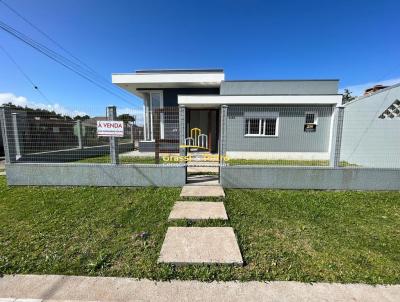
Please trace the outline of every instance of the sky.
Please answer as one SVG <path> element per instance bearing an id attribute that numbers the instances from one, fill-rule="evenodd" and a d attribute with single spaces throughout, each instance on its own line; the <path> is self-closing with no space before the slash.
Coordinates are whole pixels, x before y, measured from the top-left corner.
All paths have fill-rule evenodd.
<path id="1" fill-rule="evenodd" d="M 400 82 L 400 39 L 398 17 L 400 1 L 351 1 L 306 0 L 254 1 L 190 1 L 78 0 L 0 0 L 0 21 L 9 25 L 36 41 L 63 55 L 69 55 L 3 5 L 4 1 L 67 50 L 111 83 L 111 73 L 132 72 L 137 69 L 164 68 L 224 68 L 226 80 L 253 79 L 340 79 L 340 89 L 348 88 L 357 96 L 367 87 L 376 83 L 391 84 Z M 117 98 L 82 78 L 0 29 L 0 46 L 7 51 L 45 96 L 37 92 L 0 48 L 0 103 L 11 101 L 17 104 L 48 108 L 69 115 L 83 114 L 102 115 L 107 105 L 117 105 L 119 114 L 140 111 L 142 107 L 141 100 L 108 86 L 115 93 L 123 95 L 123 99 Z"/>

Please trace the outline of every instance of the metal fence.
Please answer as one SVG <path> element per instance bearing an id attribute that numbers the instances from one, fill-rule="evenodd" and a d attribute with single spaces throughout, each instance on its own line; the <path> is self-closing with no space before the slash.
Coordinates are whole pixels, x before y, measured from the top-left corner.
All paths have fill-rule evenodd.
<path id="1" fill-rule="evenodd" d="M 229 166 L 245 165 L 254 166 L 296 166 L 309 167 L 396 168 L 400 168 L 400 143 L 396 135 L 400 127 L 400 120 L 396 118 L 382 117 L 379 110 L 376 112 L 362 107 L 352 110 L 343 107 L 314 105 L 278 106 L 228 106 L 221 112 L 227 111 L 222 119 L 226 130 L 222 139 L 225 164 Z"/>
<path id="2" fill-rule="evenodd" d="M 312 106 L 221 106 L 221 128 L 225 129 L 221 135 L 221 151 L 226 157 L 220 172 L 220 183 L 226 188 L 269 188 L 292 189 L 328 189 L 351 190 L 400 190 L 400 162 L 396 156 L 400 148 L 396 139 L 390 139 L 396 132 L 396 121 L 383 121 L 376 112 L 368 111 L 368 117 L 362 116 L 363 110 L 346 111 L 344 107 Z"/>
<path id="3" fill-rule="evenodd" d="M 2 131 L 4 135 L 8 157 L 6 162 L 13 163 L 63 163 L 88 164 L 110 163 L 127 164 L 158 164 L 163 163 L 163 158 L 168 159 L 174 154 L 179 154 L 179 111 L 177 107 L 150 110 L 147 114 L 146 123 L 143 123 L 143 110 L 129 110 L 129 114 L 118 114 L 118 108 L 110 107 L 106 114 L 100 115 L 71 118 L 50 112 L 9 108 L 1 108 Z M 97 122 L 112 120 L 123 121 L 123 134 L 114 138 L 99 136 L 97 129 Z M 98 112 L 104 112 L 104 108 L 99 108 Z"/>
<path id="4" fill-rule="evenodd" d="M 219 174 L 220 182 L 226 187 L 273 188 L 358 189 L 400 189 L 400 160 L 396 159 L 400 146 L 395 136 L 397 120 L 383 120 L 377 116 L 367 123 L 355 112 L 347 112 L 345 108 L 328 105 L 264 106 L 224 105 L 218 108 L 205 109 L 178 107 L 156 108 L 149 110 L 134 110 L 118 112 L 118 108 L 111 107 L 103 114 L 72 118 L 48 112 L 6 108 L 0 109 L 0 116 L 7 168 L 7 175 L 9 184 L 113 185 L 154 185 L 175 186 L 184 184 L 189 174 Z M 123 132 L 117 137 L 99 137 L 97 121 L 123 121 Z M 98 112 L 104 112 L 104 108 L 99 108 Z"/>
<path id="5" fill-rule="evenodd" d="M 223 139 L 225 158 L 225 164 L 230 166 L 241 165 L 284 166 L 334 166 L 333 159 L 330 155 L 335 152 L 337 117 L 338 109 L 331 105 L 323 106 L 245 106 L 227 106 L 226 111 L 225 124 L 226 132 Z"/>
<path id="6" fill-rule="evenodd" d="M 2 119 L 3 133 L 7 142 L 7 147 L 9 155 L 8 161 L 14 163 L 23 162 L 27 163 L 32 162 L 40 162 L 44 163 L 49 162 L 78 162 L 87 158 L 103 156 L 107 156 L 110 152 L 109 143 L 109 139 L 105 137 L 98 137 L 96 131 L 96 123 L 99 118 L 76 119 L 47 112 L 26 111 L 21 109 L 16 109 L 6 108 L 2 110 Z M 130 135 L 133 125 L 127 123 L 123 137 L 120 142 L 121 146 L 128 145 L 133 146 L 133 140 Z"/>
<path id="7" fill-rule="evenodd" d="M 187 164 L 179 155 L 207 153 L 216 155 L 225 166 L 271 166 L 400 168 L 400 159 L 397 155 L 400 150 L 400 144 L 394 135 L 400 125 L 398 120 L 385 120 L 378 117 L 369 124 L 365 123 L 362 117 L 368 113 L 361 111 L 355 114 L 330 105 L 320 106 L 249 106 L 236 106 L 223 106 L 212 114 L 206 114 L 185 108 L 174 107 L 156 108 L 150 111 L 131 110 L 129 114 L 121 114 L 116 107 L 114 117 L 110 119 L 110 113 L 104 113 L 104 108 L 99 108 L 100 115 L 71 118 L 47 112 L 7 108 L 2 109 L 2 126 L 5 136 L 6 148 L 10 150 L 9 162 L 42 163 L 113 163 L 111 143 L 116 143 L 114 164 Z M 111 119 L 123 120 L 123 136 L 114 139 L 99 136 L 97 132 L 97 122 Z M 217 119 L 217 123 L 211 124 L 210 118 Z"/>

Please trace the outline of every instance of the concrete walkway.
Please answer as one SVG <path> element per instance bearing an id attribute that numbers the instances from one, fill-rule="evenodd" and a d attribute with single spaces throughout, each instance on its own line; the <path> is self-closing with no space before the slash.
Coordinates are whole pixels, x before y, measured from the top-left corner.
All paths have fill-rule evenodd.
<path id="1" fill-rule="evenodd" d="M 177 201 L 174 206 L 169 216 L 168 220 L 190 219 L 191 220 L 202 220 L 213 219 L 228 220 L 228 218 L 223 202 L 209 202 L 181 201 Z"/>
<path id="2" fill-rule="evenodd" d="M 160 263 L 167 263 L 176 265 L 215 264 L 243 265 L 243 261 L 234 231 L 231 227 L 169 227 L 161 249 L 158 261 Z M 194 201 L 177 201 L 170 214 L 169 220 L 187 219 L 196 220 L 200 220 L 217 219 L 228 220 L 223 202 L 208 201 L 204 202 Z M 187 185 L 182 188 L 181 197 L 225 197 L 224 190 L 219 184 L 207 186 L 200 184 Z"/>
<path id="3" fill-rule="evenodd" d="M 272 282 L 268 283 L 256 282 L 217 282 L 181 281 L 159 282 L 124 278 L 56 276 L 50 275 L 17 275 L 0 278 L 0 297 L 9 302 L 19 299 L 39 299 L 36 301 L 97 301 L 101 302 L 140 301 L 216 301 L 220 302 L 227 301 L 262 301 L 299 302 L 341 301 L 390 302 L 399 301 L 400 293 L 400 285 L 388 286 L 373 286 L 357 284 L 350 284 L 346 285 L 321 283 L 309 284 L 294 282 Z"/>
<path id="4" fill-rule="evenodd" d="M 225 194 L 223 189 L 222 186 L 218 185 L 202 185 L 201 182 L 195 184 L 183 186 L 180 196 L 181 197 L 185 198 L 190 197 L 225 197 Z"/>
<path id="5" fill-rule="evenodd" d="M 233 229 L 230 227 L 169 227 L 161 249 L 158 263 L 168 263 L 176 265 L 215 264 L 235 265 L 242 266 L 243 262 L 241 254 Z"/>

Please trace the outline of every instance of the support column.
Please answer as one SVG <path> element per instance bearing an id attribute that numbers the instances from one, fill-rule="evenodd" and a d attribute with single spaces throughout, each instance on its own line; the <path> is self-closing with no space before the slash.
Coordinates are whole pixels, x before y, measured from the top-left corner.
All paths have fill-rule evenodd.
<path id="1" fill-rule="evenodd" d="M 110 151 L 111 163 L 114 164 L 119 164 L 119 151 L 118 138 L 116 137 L 110 137 Z M 108 120 L 113 121 L 117 119 L 116 108 L 115 106 L 111 106 L 107 107 L 107 116 Z"/>
<path id="2" fill-rule="evenodd" d="M 78 147 L 79 149 L 83 149 L 83 145 L 82 132 L 82 122 L 79 120 L 77 120 L 76 123 L 77 133 L 78 143 Z"/>
<path id="3" fill-rule="evenodd" d="M 160 163 L 160 133 L 161 129 L 160 125 L 161 119 L 160 120 L 161 109 L 157 108 L 158 109 L 153 110 L 153 136 L 155 144 L 155 163 L 158 164 Z"/>
<path id="4" fill-rule="evenodd" d="M 134 125 L 132 124 L 130 129 L 131 143 L 132 143 L 133 149 L 135 149 L 135 145 L 134 132 Z"/>
<path id="5" fill-rule="evenodd" d="M 227 105 L 223 105 L 221 106 L 220 117 L 220 139 L 219 150 L 220 164 L 223 165 L 224 163 L 224 158 L 226 154 L 226 140 L 227 134 L 226 136 L 227 128 L 227 113 L 228 107 Z"/>
<path id="6" fill-rule="evenodd" d="M 330 166 L 333 167 L 339 167 L 340 159 L 341 148 L 342 136 L 343 129 L 344 113 L 344 106 L 340 105 L 335 108 L 336 113 L 334 117 L 333 131 L 332 135 L 330 158 Z"/>
<path id="7" fill-rule="evenodd" d="M 180 105 L 179 108 L 179 150 L 180 156 L 186 156 L 187 154 L 187 149 L 182 147 L 181 146 L 185 145 L 186 131 L 186 108 L 184 105 Z"/>

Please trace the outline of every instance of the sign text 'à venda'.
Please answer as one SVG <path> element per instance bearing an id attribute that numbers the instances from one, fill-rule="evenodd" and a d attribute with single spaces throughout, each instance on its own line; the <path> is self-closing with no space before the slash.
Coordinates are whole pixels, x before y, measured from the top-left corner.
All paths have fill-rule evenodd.
<path id="1" fill-rule="evenodd" d="M 123 121 L 97 121 L 97 136 L 102 137 L 123 137 L 124 133 L 124 128 Z"/>

